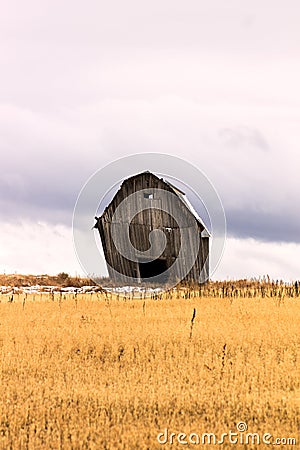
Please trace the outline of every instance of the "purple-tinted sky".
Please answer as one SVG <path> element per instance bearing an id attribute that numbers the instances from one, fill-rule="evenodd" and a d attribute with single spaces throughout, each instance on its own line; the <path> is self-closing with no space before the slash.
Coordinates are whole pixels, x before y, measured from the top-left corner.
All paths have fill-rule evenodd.
<path id="1" fill-rule="evenodd" d="M 300 139 L 300 7 L 297 1 L 189 1 L 153 1 L 148 3 L 137 1 L 32 1 L 23 2 L 11 0 L 2 7 L 0 21 L 0 135 L 1 163 L 0 184 L 0 271 L 45 272 L 80 271 L 73 253 L 71 227 L 73 207 L 82 185 L 95 170 L 115 159 L 132 153 L 161 152 L 183 157 L 199 167 L 211 179 L 221 196 L 227 216 L 229 237 L 219 277 L 234 277 L 264 274 L 289 279 L 299 277 L 300 223 L 299 195 Z"/>

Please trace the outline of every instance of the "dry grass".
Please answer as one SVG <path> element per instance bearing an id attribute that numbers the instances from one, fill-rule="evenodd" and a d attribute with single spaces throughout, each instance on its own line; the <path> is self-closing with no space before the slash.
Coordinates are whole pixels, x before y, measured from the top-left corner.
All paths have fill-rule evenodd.
<path id="1" fill-rule="evenodd" d="M 298 427 L 299 407 L 299 332 L 300 304 L 298 299 L 285 297 L 223 298 L 202 298 L 187 294 L 185 299 L 162 295 L 160 299 L 132 300 L 125 301 L 94 294 L 51 298 L 47 296 L 22 299 L 8 303 L 8 296 L 1 295 L 0 339 L 2 374 L 0 409 L 1 416 L 0 443 L 1 449 L 153 449 L 163 447 L 157 443 L 157 434 L 167 428 L 174 432 L 213 432 L 220 435 L 230 429 L 235 430 L 236 422 L 245 421 L 252 432 L 270 433 L 276 437 L 296 437 L 299 445 Z M 233 445 L 233 448 L 256 448 L 252 446 Z M 191 446 L 197 448 L 211 448 L 211 446 Z M 191 325 L 194 308 L 197 312 Z M 229 448 L 230 444 L 224 444 L 221 448 Z"/>
<path id="2" fill-rule="evenodd" d="M 81 286 L 94 284 L 89 278 L 77 277 L 70 277 L 66 272 L 62 272 L 54 276 L 51 276 L 46 274 L 42 275 L 33 275 L 11 274 L 0 274 L 0 286 L 25 287 L 37 285 L 50 286 L 55 286 L 59 287 L 68 286 L 81 287 Z"/>

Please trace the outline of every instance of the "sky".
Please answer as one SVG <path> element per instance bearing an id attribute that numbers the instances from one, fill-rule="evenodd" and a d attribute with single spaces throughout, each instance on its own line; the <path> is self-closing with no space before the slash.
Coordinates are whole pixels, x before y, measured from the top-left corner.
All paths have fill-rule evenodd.
<path id="1" fill-rule="evenodd" d="M 205 173 L 219 193 L 226 214 L 228 233 L 223 259 L 214 275 L 215 279 L 268 276 L 275 279 L 295 280 L 300 278 L 300 210 L 298 206 L 300 153 L 300 6 L 298 1 L 218 0 L 159 1 L 143 2 L 135 0 L 106 2 L 97 0 L 80 1 L 12 0 L 2 5 L 0 20 L 0 144 L 1 162 L 0 183 L 0 273 L 56 273 L 64 271 L 73 275 L 83 273 L 73 249 L 72 230 L 72 214 L 79 191 L 93 172 L 118 158 L 132 154 L 150 152 L 165 153 L 186 159 Z"/>

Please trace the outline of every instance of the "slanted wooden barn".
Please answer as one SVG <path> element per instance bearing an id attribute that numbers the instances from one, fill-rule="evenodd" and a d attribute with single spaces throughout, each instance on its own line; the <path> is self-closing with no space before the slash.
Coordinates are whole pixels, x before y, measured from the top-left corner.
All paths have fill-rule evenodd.
<path id="1" fill-rule="evenodd" d="M 172 184 L 148 171 L 136 175 L 124 180 L 115 196 L 99 218 L 97 216 L 95 226 L 99 231 L 110 277 L 115 281 L 122 281 L 123 276 L 132 278 L 140 281 L 154 280 L 165 283 L 184 280 L 198 283 L 207 279 L 209 275 L 209 232 L 183 192 Z M 128 258 L 121 254 L 115 243 L 112 231 L 113 226 L 118 227 L 118 239 L 127 239 L 129 230 L 130 243 L 137 252 L 136 258 Z M 161 230 L 165 236 L 165 247 L 163 251 L 158 257 L 154 257 L 155 251 L 155 240 L 151 244 L 148 239 L 152 230 Z M 188 261 L 194 251 L 193 265 L 189 267 Z M 181 250 L 183 235 L 183 229 L 185 234 L 184 248 Z M 141 252 L 147 252 L 146 258 Z M 199 278 L 202 270 L 202 278 Z"/>

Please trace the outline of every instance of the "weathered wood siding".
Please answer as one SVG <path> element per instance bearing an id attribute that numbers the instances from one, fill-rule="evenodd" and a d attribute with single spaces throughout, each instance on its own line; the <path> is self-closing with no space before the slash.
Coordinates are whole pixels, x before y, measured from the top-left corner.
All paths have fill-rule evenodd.
<path id="1" fill-rule="evenodd" d="M 145 251 L 150 248 L 149 235 L 152 230 L 158 229 L 163 231 L 166 237 L 166 246 L 160 258 L 165 259 L 168 268 L 174 263 L 180 254 L 181 242 L 180 228 L 184 227 L 184 233 L 188 237 L 189 247 L 185 248 L 179 262 L 176 277 L 181 280 L 185 271 L 185 265 L 193 251 L 197 235 L 200 240 L 200 247 L 191 270 L 185 279 L 193 281 L 199 281 L 199 277 L 202 267 L 208 272 L 209 239 L 201 236 L 204 226 L 195 219 L 191 212 L 175 193 L 171 187 L 161 179 L 148 171 L 125 180 L 109 205 L 103 213 L 98 223 L 98 227 L 102 241 L 104 253 L 108 266 L 110 277 L 115 278 L 114 273 L 110 267 L 127 276 L 137 278 L 139 274 L 138 264 L 120 255 L 114 244 L 112 237 L 112 227 L 116 227 L 120 239 L 126 239 L 126 228 L 129 227 L 129 234 L 132 245 L 138 250 Z M 118 206 L 133 193 L 137 193 L 134 197 L 134 201 L 129 201 L 124 209 L 118 210 Z M 139 193 L 142 189 L 147 189 L 147 193 L 152 194 L 154 198 L 145 198 L 143 193 Z M 153 251 L 156 250 L 154 240 Z M 160 189 L 160 192 L 155 192 L 155 189 Z M 141 212 L 135 214 L 136 210 Z"/>

